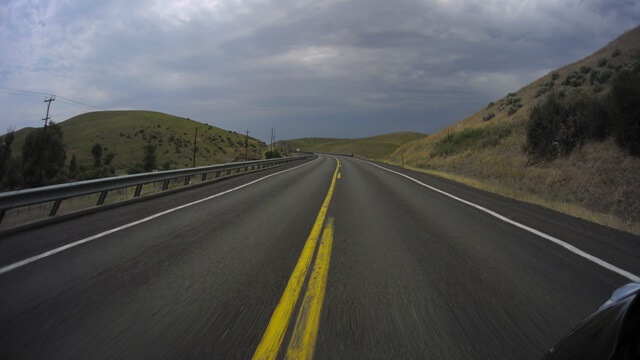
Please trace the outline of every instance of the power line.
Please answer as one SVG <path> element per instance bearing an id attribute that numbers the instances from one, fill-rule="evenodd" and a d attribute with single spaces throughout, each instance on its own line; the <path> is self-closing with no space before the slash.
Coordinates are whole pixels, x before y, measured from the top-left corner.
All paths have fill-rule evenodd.
<path id="1" fill-rule="evenodd" d="M 44 93 L 26 90 L 15 89 L 7 88 L 0 88 L 0 91 L 4 91 L 6 93 L 14 95 L 27 96 L 54 96 L 49 93 Z M 87 104 L 73 99 L 56 94 L 53 94 L 59 99 L 63 99 L 75 104 L 99 110 L 108 111 L 107 109 L 100 107 Z M 68 104 L 68 102 L 63 101 L 63 102 Z"/>
<path id="2" fill-rule="evenodd" d="M 57 97 L 71 102 L 80 105 L 85 106 L 91 108 L 97 109 L 105 111 L 108 111 L 108 109 L 106 109 L 99 107 L 83 103 L 66 97 L 59 95 L 57 95 Z"/>

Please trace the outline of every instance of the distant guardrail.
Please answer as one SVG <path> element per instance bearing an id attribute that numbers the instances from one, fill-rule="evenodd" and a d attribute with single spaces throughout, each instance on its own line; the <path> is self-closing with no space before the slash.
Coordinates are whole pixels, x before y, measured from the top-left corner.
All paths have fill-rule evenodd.
<path id="1" fill-rule="evenodd" d="M 312 152 L 312 153 L 328 155 L 342 156 L 353 157 L 354 155 L 352 152 L 351 154 L 345 153 L 341 153 L 323 152 L 319 152 L 315 151 L 317 152 Z"/>
<path id="2" fill-rule="evenodd" d="M 194 177 L 200 176 L 200 183 L 205 182 L 211 176 L 211 180 L 236 173 L 253 171 L 284 164 L 309 158 L 314 155 L 305 155 L 296 157 L 280 158 L 223 164 L 183 169 L 136 174 L 82 181 L 41 187 L 0 193 L 0 225 L 8 210 L 45 203 L 54 203 L 47 215 L 51 217 L 56 215 L 62 201 L 83 195 L 100 194 L 95 206 L 103 205 L 108 193 L 111 191 L 135 186 L 133 198 L 140 197 L 144 185 L 162 182 L 162 191 L 168 190 L 170 182 L 174 180 L 183 179 L 183 186 L 189 185 Z"/>

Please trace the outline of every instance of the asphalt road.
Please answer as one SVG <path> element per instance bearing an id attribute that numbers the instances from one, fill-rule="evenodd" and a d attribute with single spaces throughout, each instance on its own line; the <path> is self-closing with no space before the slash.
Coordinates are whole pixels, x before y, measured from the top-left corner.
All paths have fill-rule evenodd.
<path id="1" fill-rule="evenodd" d="M 0 234 L 0 287 L 0 359 L 236 359 L 252 358 L 273 329 L 281 326 L 282 336 L 273 347 L 280 359 L 290 352 L 299 334 L 313 345 L 311 353 L 316 359 L 537 359 L 579 322 L 596 310 L 616 288 L 631 280 L 491 214 L 371 164 L 353 158 L 339 157 L 341 167 L 336 171 L 336 158 L 322 154 L 318 159 L 238 177 L 190 190 L 110 209 L 14 234 Z M 640 275 L 640 241 L 639 237 L 422 174 L 384 166 L 563 241 L 633 274 Z M 38 260 L 33 257 L 98 234 L 103 235 Z M 8 266 L 27 259 L 31 262 L 7 271 Z M 165 211 L 190 203 L 187 207 L 156 216 Z M 275 316 L 284 308 L 289 317 Z M 305 265 L 305 254 L 314 254 Z"/>

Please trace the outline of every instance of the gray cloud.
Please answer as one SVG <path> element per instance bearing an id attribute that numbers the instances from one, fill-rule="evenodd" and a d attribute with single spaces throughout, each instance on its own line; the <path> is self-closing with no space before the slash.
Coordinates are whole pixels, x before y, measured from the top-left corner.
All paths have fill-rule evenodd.
<path id="1" fill-rule="evenodd" d="M 490 101 L 523 86 L 552 69 L 590 54 L 639 22 L 640 6 L 636 1 L 599 0 L 585 1 L 436 0 L 391 2 L 380 0 L 356 1 L 143 1 L 75 2 L 13 0 L 0 6 L 0 129 L 37 126 L 44 113 L 43 97 L 16 95 L 7 88 L 57 94 L 108 109 L 151 109 L 187 117 L 238 131 L 249 127 L 254 135 L 266 139 L 272 126 L 278 129 L 279 137 L 320 136 L 353 137 L 400 130 L 433 132 L 464 117 Z M 52 106 L 53 119 L 60 121 L 90 109 L 60 101 Z"/>

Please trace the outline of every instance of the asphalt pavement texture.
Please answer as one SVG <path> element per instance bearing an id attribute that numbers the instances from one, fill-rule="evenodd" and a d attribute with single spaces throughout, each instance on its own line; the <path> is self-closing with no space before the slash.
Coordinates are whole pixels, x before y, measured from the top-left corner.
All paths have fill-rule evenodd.
<path id="1" fill-rule="evenodd" d="M 539 236 L 364 161 L 348 157 L 321 155 L 314 159 L 240 176 L 189 190 L 92 213 L 11 234 L 0 234 L 0 268 L 89 237 L 249 183 L 242 188 L 128 227 L 0 274 L 0 359 L 251 359 L 296 265 L 331 184 L 338 158 L 341 165 L 326 217 L 334 219 L 334 239 L 314 354 L 315 359 L 536 359 L 608 299 L 612 291 L 630 281 Z M 562 240 L 586 252 L 636 275 L 640 274 L 640 237 L 541 208 L 487 193 L 437 177 L 382 165 Z M 278 357 L 283 358 L 292 330 L 288 330 Z"/>

